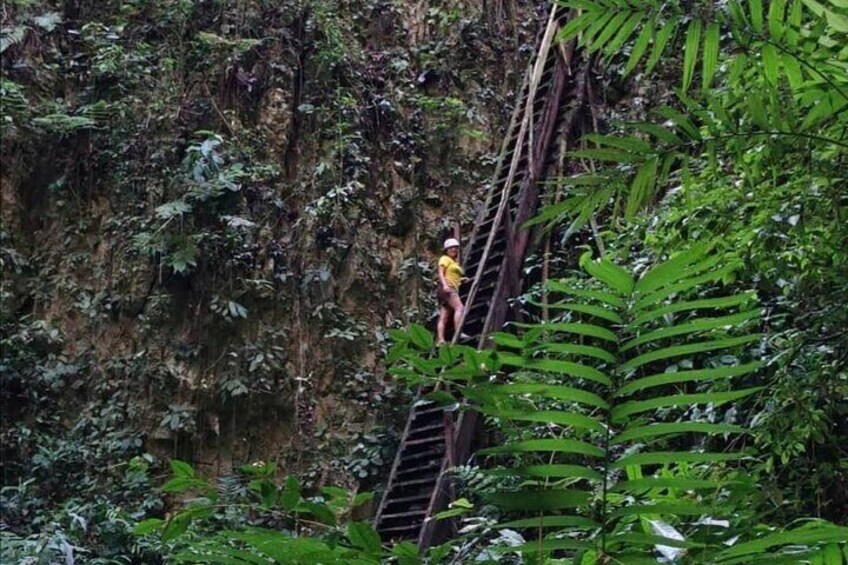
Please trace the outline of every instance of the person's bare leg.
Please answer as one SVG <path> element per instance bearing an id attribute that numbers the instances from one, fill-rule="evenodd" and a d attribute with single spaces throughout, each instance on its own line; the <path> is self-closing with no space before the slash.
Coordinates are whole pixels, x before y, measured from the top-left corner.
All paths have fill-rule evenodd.
<path id="1" fill-rule="evenodd" d="M 440 311 L 439 318 L 437 324 L 437 339 L 436 344 L 437 346 L 441 345 L 445 343 L 445 332 L 447 324 L 449 319 L 450 313 L 445 305 L 440 306 Z"/>
<path id="2" fill-rule="evenodd" d="M 457 335 L 460 331 L 460 324 L 462 323 L 462 319 L 464 311 L 464 307 L 458 295 L 454 294 L 452 299 L 450 305 L 453 310 L 453 315 L 454 331 Z"/>

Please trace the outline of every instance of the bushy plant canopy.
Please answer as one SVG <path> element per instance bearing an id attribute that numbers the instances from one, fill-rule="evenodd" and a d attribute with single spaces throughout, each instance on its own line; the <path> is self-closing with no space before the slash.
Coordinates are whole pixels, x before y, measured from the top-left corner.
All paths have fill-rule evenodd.
<path id="1" fill-rule="evenodd" d="M 755 517 L 746 506 L 755 486 L 746 475 L 746 460 L 757 457 L 744 440 L 750 431 L 734 407 L 741 401 L 764 390 L 754 378 L 760 366 L 760 308 L 753 293 L 724 294 L 715 290 L 739 265 L 699 244 L 635 276 L 607 258 L 593 259 L 586 253 L 579 262 L 591 279 L 548 282 L 553 298 L 548 307 L 559 314 L 548 323 L 516 324 L 518 332 L 493 334 L 497 352 L 482 353 L 455 347 L 428 361 L 415 355 L 429 344 L 415 340 L 420 329 L 398 344 L 393 355 L 402 360 L 395 373 L 423 384 L 440 379 L 460 385 L 463 397 L 501 432 L 499 441 L 480 452 L 495 464 L 487 473 L 500 479 L 499 488 L 483 497 L 509 514 L 497 527 L 521 530 L 531 539 L 507 551 L 519 551 L 542 563 L 544 557 L 571 555 L 570 563 L 655 563 L 658 549 L 691 563 L 753 563 L 785 556 L 814 555 L 846 537 L 846 529 L 813 523 L 783 537 L 777 534 L 759 540 L 747 521 Z"/>
<path id="2" fill-rule="evenodd" d="M 631 220 L 670 188 L 691 182 L 692 177 L 706 170 L 738 180 L 746 186 L 775 181 L 785 170 L 786 157 L 796 155 L 801 163 L 820 163 L 827 171 L 835 158 L 848 150 L 845 130 L 848 120 L 848 8 L 842 1 L 786 0 L 694 4 L 645 2 L 564 0 L 574 15 L 560 33 L 561 40 L 576 38 L 589 54 L 599 54 L 612 74 L 623 78 L 636 73 L 640 81 L 672 81 L 675 88 L 657 97 L 659 103 L 648 106 L 646 119 L 620 121 L 614 134 L 589 133 L 582 146 L 569 153 L 574 158 L 597 161 L 598 167 L 561 181 L 568 189 L 566 198 L 545 210 L 529 224 L 556 225 L 565 220 L 576 221 L 575 229 L 615 200 L 614 213 Z"/>

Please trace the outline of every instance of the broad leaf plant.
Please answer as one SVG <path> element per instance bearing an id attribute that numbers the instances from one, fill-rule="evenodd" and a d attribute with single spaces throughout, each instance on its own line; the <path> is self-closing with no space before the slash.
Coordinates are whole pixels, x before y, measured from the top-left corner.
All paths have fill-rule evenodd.
<path id="1" fill-rule="evenodd" d="M 831 554 L 843 555 L 838 542 L 845 539 L 847 530 L 815 521 L 793 531 L 756 536 L 752 524 L 739 523 L 738 509 L 751 495 L 753 486 L 745 475 L 745 460 L 756 454 L 745 446 L 744 416 L 736 415 L 733 404 L 762 390 L 757 384 L 760 308 L 753 293 L 718 295 L 712 290 L 738 266 L 699 244 L 636 276 L 606 258 L 593 259 L 586 253 L 579 262 L 591 278 L 583 284 L 548 281 L 553 300 L 549 307 L 560 314 L 548 323 L 515 324 L 517 332 L 492 335 L 497 350 L 480 352 L 457 346 L 443 348 L 432 359 L 420 353 L 431 345 L 422 327 L 396 337 L 394 374 L 430 389 L 438 381 L 460 390 L 467 406 L 482 413 L 500 433 L 500 440 L 477 455 L 488 456 L 487 473 L 501 480 L 495 493 L 485 497 L 510 517 L 497 526 L 521 531 L 527 543 L 507 550 L 522 552 L 532 563 L 558 557 L 557 563 L 656 563 L 658 553 L 679 563 L 750 563 Z M 453 397 L 441 386 L 430 396 L 450 401 Z"/>

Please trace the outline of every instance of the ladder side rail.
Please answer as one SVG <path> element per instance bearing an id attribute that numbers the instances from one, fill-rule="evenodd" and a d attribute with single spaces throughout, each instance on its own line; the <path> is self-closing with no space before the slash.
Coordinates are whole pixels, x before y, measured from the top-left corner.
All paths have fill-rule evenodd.
<path id="1" fill-rule="evenodd" d="M 526 234 L 526 230 L 521 226 L 527 220 L 525 210 L 534 210 L 538 199 L 538 181 L 543 168 L 544 157 L 554 137 L 555 126 L 560 108 L 560 101 L 565 88 L 567 68 L 557 52 L 553 52 L 552 56 L 557 57 L 551 90 L 548 94 L 535 140 L 537 144 L 528 148 L 529 152 L 536 155 L 528 175 L 522 179 L 517 203 L 516 218 L 510 210 L 504 220 L 506 247 L 505 267 L 500 270 L 498 283 L 495 287 L 490 308 L 487 314 L 480 337 L 478 347 L 482 348 L 486 345 L 489 333 L 499 330 L 506 321 L 508 311 L 506 301 L 516 293 L 521 279 L 520 261 L 526 249 L 526 235 L 520 238 L 520 234 Z"/>
<path id="2" fill-rule="evenodd" d="M 439 509 L 445 506 L 448 502 L 450 493 L 448 490 L 448 471 L 451 466 L 451 457 L 446 453 L 442 463 L 424 519 L 417 541 L 418 550 L 424 550 L 432 544 L 433 539 L 437 534 L 439 524 L 435 519 L 435 515 Z"/>
<path id="3" fill-rule="evenodd" d="M 586 100 L 589 65 L 574 79 L 574 102 L 564 117 L 560 132 L 567 140 L 580 120 L 581 114 Z M 539 148 L 539 166 L 532 183 L 526 188 L 533 193 L 527 198 L 522 199 L 516 215 L 516 222 L 519 226 L 529 220 L 535 212 L 538 202 L 539 182 L 544 172 L 544 158 L 549 149 L 549 143 Z M 519 229 L 515 235 L 515 249 L 522 254 L 526 249 L 529 237 L 529 230 Z M 549 126 L 551 130 L 548 135 L 551 142 L 556 137 L 555 132 L 556 119 L 551 121 Z M 562 87 L 564 87 L 567 77 L 564 73 Z M 563 72 L 567 74 L 567 69 L 563 67 Z M 564 109 L 556 108 L 557 113 Z"/>
<path id="4" fill-rule="evenodd" d="M 519 117 L 521 113 L 526 94 L 529 87 L 529 81 L 530 71 L 534 62 L 531 60 L 528 64 L 520 91 L 520 103 L 516 105 L 513 110 L 506 136 L 504 138 L 499 156 L 495 168 L 491 183 L 487 191 L 483 205 L 477 214 L 474 225 L 471 232 L 464 250 L 463 258 L 469 257 L 473 250 L 473 245 L 481 224 L 485 221 L 488 209 L 495 196 L 499 184 L 498 180 L 504 168 L 504 160 L 510 143 L 514 137 L 515 130 L 519 123 Z"/>
<path id="5" fill-rule="evenodd" d="M 423 398 L 421 387 L 418 388 L 412 410 L 407 418 L 404 431 L 401 437 L 386 486 L 386 490 L 381 498 L 374 520 L 374 524 L 378 527 L 386 505 L 390 499 L 388 495 L 395 482 L 398 469 L 401 463 L 403 452 L 403 448 L 407 441 L 410 434 L 411 427 L 416 415 L 419 401 Z"/>
<path id="6" fill-rule="evenodd" d="M 453 453 L 444 458 L 442 468 L 434 490 L 434 495 L 423 526 L 421 535 L 418 541 L 418 547 L 422 550 L 430 546 L 434 538 L 438 541 L 444 538 L 452 521 L 448 520 L 438 522 L 433 518 L 438 510 L 447 506 L 455 494 L 452 478 L 448 474 L 449 468 L 463 464 L 470 458 L 472 451 L 472 441 L 480 421 L 479 413 L 473 410 L 462 410 L 457 420 L 455 431 L 455 440 Z"/>

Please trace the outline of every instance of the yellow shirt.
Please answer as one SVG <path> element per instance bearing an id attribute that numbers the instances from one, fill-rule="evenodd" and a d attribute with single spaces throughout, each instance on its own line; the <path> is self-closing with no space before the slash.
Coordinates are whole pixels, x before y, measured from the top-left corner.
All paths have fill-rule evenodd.
<path id="1" fill-rule="evenodd" d="M 445 268 L 445 279 L 449 285 L 455 290 L 459 290 L 463 273 L 462 269 L 459 264 L 450 257 L 444 254 L 439 260 L 438 266 Z"/>

